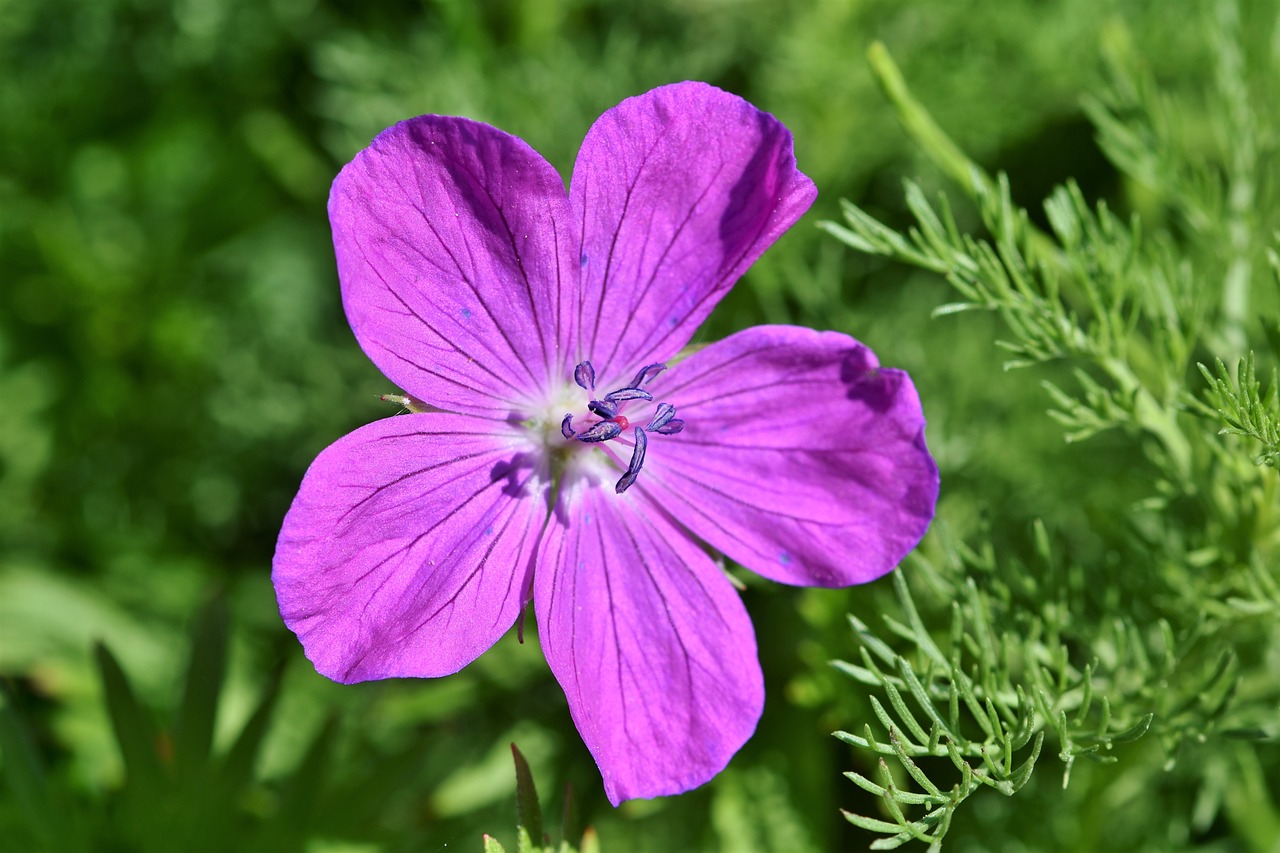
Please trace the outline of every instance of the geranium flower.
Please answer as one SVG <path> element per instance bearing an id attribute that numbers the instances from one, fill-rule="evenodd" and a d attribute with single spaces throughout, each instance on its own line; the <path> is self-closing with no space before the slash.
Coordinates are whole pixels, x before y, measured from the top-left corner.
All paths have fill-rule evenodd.
<path id="1" fill-rule="evenodd" d="M 786 326 L 752 327 L 676 361 L 698 326 L 753 261 L 804 213 L 817 193 L 795 164 L 791 136 L 777 120 L 734 95 L 693 82 L 666 86 L 623 102 L 596 121 L 581 147 L 568 193 L 556 171 L 524 142 L 481 122 L 425 115 L 384 130 L 334 181 L 329 207 L 345 311 L 362 349 L 405 396 L 413 412 L 365 425 L 324 450 L 308 470 L 280 534 L 272 572 L 282 614 L 319 672 L 339 682 L 450 675 L 468 664 L 510 630 L 532 599 L 542 648 L 613 802 L 687 791 L 716 775 L 752 733 L 763 708 L 763 686 L 753 630 L 741 600 L 708 548 L 766 577 L 786 584 L 840 586 L 868 581 L 890 571 L 921 537 L 933 514 L 939 479 L 924 442 L 922 409 L 910 380 L 847 335 Z"/>

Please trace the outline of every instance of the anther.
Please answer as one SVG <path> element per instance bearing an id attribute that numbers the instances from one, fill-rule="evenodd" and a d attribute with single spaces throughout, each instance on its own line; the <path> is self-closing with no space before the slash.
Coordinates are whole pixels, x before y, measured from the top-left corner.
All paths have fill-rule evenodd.
<path id="1" fill-rule="evenodd" d="M 653 418 L 645 429 L 661 434 L 668 435 L 679 433 L 683 430 L 685 423 L 682 419 L 675 418 L 676 410 L 674 406 L 668 403 L 659 403 Z"/>
<path id="2" fill-rule="evenodd" d="M 622 425 L 610 420 L 604 420 L 595 424 L 588 429 L 575 436 L 580 441 L 588 443 L 604 442 L 617 437 L 623 430 Z"/>
<path id="3" fill-rule="evenodd" d="M 595 372 L 592 364 L 588 361 L 584 361 L 575 366 L 574 373 L 574 378 L 576 383 L 585 390 L 593 393 L 595 385 Z"/>
<path id="4" fill-rule="evenodd" d="M 646 428 L 650 430 L 658 430 L 670 422 L 675 417 L 676 409 L 672 404 L 663 402 L 657 405 L 654 416 Z"/>
<path id="5" fill-rule="evenodd" d="M 614 404 L 626 401 L 638 399 L 649 401 L 653 399 L 652 395 L 648 392 L 638 387 L 627 387 L 610 392 L 604 396 L 606 400 Z"/>
<path id="6" fill-rule="evenodd" d="M 618 407 L 616 403 L 607 399 L 605 400 L 591 400 L 588 404 L 588 409 L 593 413 L 604 419 L 609 419 L 615 417 L 618 412 Z"/>
<path id="7" fill-rule="evenodd" d="M 641 368 L 632 383 L 633 387 L 639 387 L 650 381 L 663 371 L 667 369 L 666 365 L 662 363 L 654 363 Z"/>
<path id="8" fill-rule="evenodd" d="M 570 439 L 575 436 L 575 432 L 571 426 L 571 422 L 573 417 L 572 413 L 567 413 L 562 420 L 561 429 L 562 434 L 565 439 Z"/>
<path id="9" fill-rule="evenodd" d="M 637 428 L 634 432 L 635 443 L 631 459 L 626 471 L 616 484 L 615 488 L 616 494 L 621 494 L 635 482 L 643 465 L 647 448 L 647 432 L 642 428 Z"/>

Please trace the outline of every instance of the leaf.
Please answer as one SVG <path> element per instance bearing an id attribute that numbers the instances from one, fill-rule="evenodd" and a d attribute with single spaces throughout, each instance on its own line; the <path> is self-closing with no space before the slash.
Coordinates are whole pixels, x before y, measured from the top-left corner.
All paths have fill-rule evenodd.
<path id="1" fill-rule="evenodd" d="M 336 716 L 330 716 L 320 728 L 302 761 L 293 774 L 290 789 L 281 808 L 282 813 L 293 811 L 295 817 L 300 817 L 309 807 L 321 785 L 322 778 L 326 771 L 336 738 L 336 732 L 338 720 Z"/>
<path id="2" fill-rule="evenodd" d="M 214 596 L 201 611 L 195 623 L 187 677 L 174 728 L 174 754 L 179 775 L 186 778 L 197 777 L 208 767 L 210 756 L 219 696 L 226 670 L 228 617 L 225 599 L 220 594 Z"/>
<path id="3" fill-rule="evenodd" d="M 561 836 L 561 850 L 569 850 L 579 845 L 582 837 L 581 823 L 576 801 L 571 784 L 566 783 L 564 794 L 564 804 L 562 813 Z"/>
<path id="4" fill-rule="evenodd" d="M 336 738 L 337 716 L 330 715 L 316 734 L 301 761 L 283 786 L 279 807 L 263 831 L 254 849 L 269 851 L 291 848 L 290 839 L 306 838 L 310 833 L 313 822 L 314 806 L 327 780 L 329 763 Z"/>
<path id="5" fill-rule="evenodd" d="M 100 642 L 95 645 L 95 653 L 102 680 L 107 708 L 128 778 L 128 784 L 142 797 L 159 790 L 164 774 L 157 749 L 158 731 L 138 701 L 128 680 L 118 662 L 105 644 Z"/>
<path id="6" fill-rule="evenodd" d="M 255 761 L 279 696 L 283 673 L 283 667 L 274 670 L 262 693 L 259 703 L 225 757 L 220 774 L 224 787 L 230 790 L 240 789 L 252 782 Z"/>
<path id="7" fill-rule="evenodd" d="M 527 762 L 513 742 L 511 746 L 516 775 L 518 829 L 528 832 L 527 843 L 523 833 L 519 838 L 518 849 L 521 853 L 541 848 L 544 838 L 542 824 L 542 816 L 535 785 Z"/>
<path id="8" fill-rule="evenodd" d="M 1146 713 L 1139 721 L 1129 728 L 1116 734 L 1112 735 L 1108 738 L 1109 743 L 1113 744 L 1130 742 L 1138 739 L 1147 733 L 1154 719 L 1154 713 Z"/>
<path id="9" fill-rule="evenodd" d="M 861 828 L 869 831 L 888 834 L 897 833 L 903 828 L 897 824 L 863 816 L 845 810 L 841 810 L 845 818 L 851 823 Z"/>

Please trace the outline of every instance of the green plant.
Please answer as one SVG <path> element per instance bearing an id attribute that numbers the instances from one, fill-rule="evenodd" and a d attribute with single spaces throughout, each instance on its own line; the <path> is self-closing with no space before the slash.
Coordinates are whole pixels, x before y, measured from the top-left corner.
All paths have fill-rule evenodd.
<path id="1" fill-rule="evenodd" d="M 1056 822 L 1057 842 L 1075 849 L 1164 849 L 1219 837 L 1224 825 L 1250 850 L 1271 850 L 1280 836 L 1280 816 L 1267 782 L 1276 773 L 1280 683 L 1270 662 L 1280 649 L 1277 561 L 1277 384 L 1264 395 L 1255 376 L 1254 341 L 1273 365 L 1279 307 L 1274 288 L 1275 169 L 1266 157 L 1278 129 L 1260 79 L 1277 71 L 1275 55 L 1250 48 L 1234 3 L 1220 1 L 1208 12 L 1217 72 L 1208 95 L 1162 93 L 1125 47 L 1123 32 L 1111 32 L 1110 90 L 1088 104 L 1102 148 L 1141 193 L 1128 216 L 1089 201 L 1071 180 L 1044 201 L 1042 225 L 1014 201 L 1007 177 L 990 178 L 959 150 L 913 98 L 884 47 L 872 46 L 869 60 L 909 133 L 970 198 L 986 236 L 964 234 L 945 195 L 932 204 L 918 185 L 908 181 L 905 201 L 915 224 L 902 231 L 847 202 L 844 222 L 823 227 L 848 246 L 943 276 L 960 299 L 934 310 L 940 318 L 989 311 L 1003 321 L 1006 370 L 1066 365 L 1071 382 L 1043 380 L 1054 418 L 1086 468 L 1100 435 L 1127 458 L 1128 471 L 1098 470 L 1097 486 L 1078 496 L 1086 515 L 1064 510 L 1038 521 L 1026 546 L 1005 531 L 957 541 L 942 528 L 894 580 L 899 618 L 886 614 L 882 631 L 854 618 L 860 657 L 836 668 L 872 689 L 873 722 L 836 736 L 873 758 L 873 770 L 848 776 L 878 801 L 882 817 L 847 812 L 849 821 L 882 837 L 872 847 L 886 850 L 915 839 L 940 847 L 963 803 L 983 787 L 1019 795 L 1050 751 L 1062 759 L 1064 789 L 1079 758 L 1100 760 L 1125 784 L 1092 781 L 1058 796 L 1062 813 L 1087 812 L 1091 800 L 1119 797 L 1119 790 L 1175 790 L 1174 800 L 1196 803 L 1189 818 L 1171 816 L 1167 800 L 1125 809 L 1123 822 L 1104 813 L 1066 829 Z M 1216 375 L 1199 363 L 1213 354 L 1241 359 L 1234 379 L 1220 360 Z M 1189 132 L 1197 120 L 1224 132 L 1208 140 Z M 1147 736 L 1159 749 L 1120 746 Z"/>

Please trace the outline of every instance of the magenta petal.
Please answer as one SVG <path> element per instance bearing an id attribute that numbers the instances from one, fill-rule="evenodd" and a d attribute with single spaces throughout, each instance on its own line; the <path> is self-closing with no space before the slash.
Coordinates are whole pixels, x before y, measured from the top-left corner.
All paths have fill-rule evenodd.
<path id="1" fill-rule="evenodd" d="M 472 413 L 508 412 L 509 403 L 544 387 L 548 374 L 563 375 L 576 299 L 576 277 L 561 289 L 562 270 L 576 276 L 567 193 L 557 172 L 523 141 L 484 124 L 460 118 L 425 116 L 402 122 L 386 130 L 344 168 L 333 184 L 329 206 L 345 311 L 362 348 L 389 379 L 414 396 L 439 407 Z"/>
<path id="2" fill-rule="evenodd" d="M 554 518 L 545 535 L 535 579 L 535 601 L 541 642 L 548 662 L 566 694 L 574 722 L 599 765 L 610 802 L 684 792 L 705 782 L 721 770 L 754 731 L 763 706 L 763 686 L 752 627 L 738 595 L 707 555 L 646 502 L 598 488 L 581 489 L 561 523 Z"/>
<path id="3" fill-rule="evenodd" d="M 738 97 L 702 83 L 687 82 L 663 87 L 627 100 L 602 115 L 588 133 L 577 159 L 570 189 L 574 212 L 580 219 L 583 292 L 578 330 L 578 356 L 591 360 L 602 377 L 619 379 L 645 364 L 666 361 L 688 341 L 700 323 L 752 262 L 808 209 L 817 194 L 812 182 L 796 169 L 791 135 L 780 122 Z"/>
<path id="4" fill-rule="evenodd" d="M 525 466 L 516 434 L 504 424 L 453 414 L 429 413 L 393 417 L 364 426 L 327 448 L 312 464 L 285 519 L 273 563 L 273 578 L 283 619 L 299 637 L 318 672 L 342 683 L 401 676 L 438 676 L 456 672 L 488 648 L 515 623 L 523 599 L 537 534 L 547 512 L 544 497 L 527 492 L 532 469 Z"/>
<path id="5" fill-rule="evenodd" d="M 891 570 L 919 541 L 933 516 L 939 486 L 938 471 L 924 443 L 924 417 L 913 384 L 904 372 L 879 367 L 871 351 L 846 335 L 786 326 L 752 327 L 701 350 L 670 370 L 650 388 L 657 398 L 674 404 L 686 425 L 681 434 L 653 439 L 638 486 L 703 540 L 744 566 L 776 581 L 804 585 L 839 586 L 872 580 Z"/>

